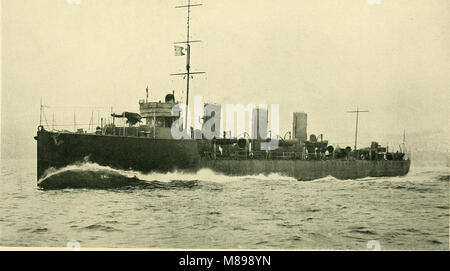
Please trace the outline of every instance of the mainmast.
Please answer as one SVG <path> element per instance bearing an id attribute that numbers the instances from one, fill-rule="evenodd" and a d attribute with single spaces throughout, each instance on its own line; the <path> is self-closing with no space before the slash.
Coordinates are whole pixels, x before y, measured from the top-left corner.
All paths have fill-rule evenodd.
<path id="1" fill-rule="evenodd" d="M 195 7 L 202 6 L 202 4 L 191 4 L 191 0 L 188 0 L 188 4 L 183 6 L 177 6 L 174 8 L 187 8 L 187 30 L 186 41 L 179 42 L 175 42 L 175 44 L 186 44 L 186 72 L 184 73 L 171 74 L 171 75 L 176 76 L 183 75 L 181 76 L 186 76 L 186 84 L 187 82 L 186 89 L 186 99 L 185 120 L 185 124 L 184 126 L 187 130 L 188 126 L 188 115 L 189 99 L 190 83 L 191 75 L 196 74 L 204 74 L 204 72 L 192 72 L 190 68 L 191 43 L 200 42 L 199 40 L 190 40 L 190 19 L 191 7 Z"/>
<path id="2" fill-rule="evenodd" d="M 359 110 L 358 106 L 356 111 L 347 111 L 347 113 L 356 113 L 356 122 L 355 137 L 355 141 L 354 150 L 358 149 L 357 148 L 357 143 L 358 131 L 359 117 L 359 113 L 361 113 L 370 112 L 366 110 Z"/>

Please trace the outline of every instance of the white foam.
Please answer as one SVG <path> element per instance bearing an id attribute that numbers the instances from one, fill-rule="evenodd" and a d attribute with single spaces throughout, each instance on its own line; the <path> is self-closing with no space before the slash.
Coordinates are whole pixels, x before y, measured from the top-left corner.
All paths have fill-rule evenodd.
<path id="1" fill-rule="evenodd" d="M 320 178 L 315 179 L 308 182 L 325 182 L 336 181 L 340 180 L 330 175 L 328 175 L 328 176 Z"/>
<path id="2" fill-rule="evenodd" d="M 149 181 L 170 182 L 175 180 L 188 181 L 193 181 L 193 180 L 219 183 L 248 180 L 269 181 L 295 181 L 297 179 L 273 173 L 266 176 L 262 174 L 256 175 L 234 176 L 227 176 L 206 168 L 199 170 L 195 173 L 179 171 L 175 171 L 166 173 L 144 173 L 132 170 L 122 170 L 100 165 L 96 163 L 88 162 L 81 163 L 70 165 L 60 169 L 49 168 L 46 172 L 46 176 L 37 182 L 40 183 L 51 177 L 65 172 L 74 171 L 108 172 L 125 176 L 131 178 L 135 177 L 144 181 Z"/>

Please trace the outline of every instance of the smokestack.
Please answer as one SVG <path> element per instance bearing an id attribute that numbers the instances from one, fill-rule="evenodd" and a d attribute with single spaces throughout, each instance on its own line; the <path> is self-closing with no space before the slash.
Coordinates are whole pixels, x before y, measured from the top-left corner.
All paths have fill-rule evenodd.
<path id="1" fill-rule="evenodd" d="M 294 112 L 293 115 L 293 138 L 302 141 L 306 141 L 307 139 L 307 114 L 302 112 Z"/>
<path id="2" fill-rule="evenodd" d="M 265 108 L 263 108 L 258 107 L 253 109 L 252 116 L 252 133 L 251 137 L 257 139 L 265 139 L 267 138 L 268 128 L 268 110 Z"/>

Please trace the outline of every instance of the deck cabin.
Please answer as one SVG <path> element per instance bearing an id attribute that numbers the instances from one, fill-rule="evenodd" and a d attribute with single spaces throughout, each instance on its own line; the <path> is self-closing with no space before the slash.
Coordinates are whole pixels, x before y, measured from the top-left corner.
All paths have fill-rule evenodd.
<path id="1" fill-rule="evenodd" d="M 172 108 L 178 103 L 176 103 L 174 94 L 167 94 L 165 98 L 165 102 L 148 102 L 144 100 L 139 101 L 140 116 L 144 119 L 144 123 L 149 129 L 147 132 L 147 136 L 152 138 L 165 139 L 172 139 L 171 129 L 173 122 L 179 118 L 179 114 L 175 116 L 172 115 Z"/>

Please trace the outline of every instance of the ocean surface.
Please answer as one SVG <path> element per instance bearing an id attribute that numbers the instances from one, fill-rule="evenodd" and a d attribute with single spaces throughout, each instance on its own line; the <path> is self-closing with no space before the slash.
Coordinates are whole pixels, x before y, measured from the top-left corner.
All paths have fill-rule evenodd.
<path id="1" fill-rule="evenodd" d="M 228 177 L 205 170 L 192 174 L 171 173 L 167 174 L 141 174 L 137 172 L 122 171 L 87 163 L 69 167 L 53 173 L 50 180 L 53 184 L 82 181 L 85 188 L 44 190 L 37 188 L 35 160 L 1 160 L 0 203 L 0 247 L 65 247 L 70 240 L 78 241 L 82 248 L 228 249 L 313 249 L 366 250 L 376 247 L 367 246 L 375 243 L 379 250 L 449 250 L 449 167 L 413 167 L 406 177 L 384 178 L 368 178 L 357 180 L 339 180 L 331 177 L 305 182 L 301 182 L 277 175 L 265 176 Z M 117 178 L 140 184 L 108 189 L 95 189 L 95 183 L 106 178 L 112 182 Z"/>

